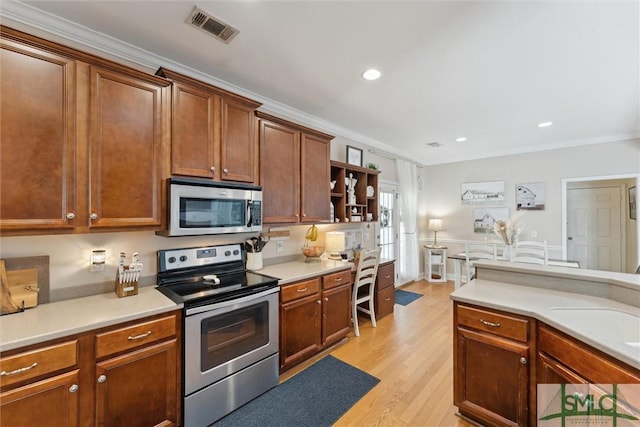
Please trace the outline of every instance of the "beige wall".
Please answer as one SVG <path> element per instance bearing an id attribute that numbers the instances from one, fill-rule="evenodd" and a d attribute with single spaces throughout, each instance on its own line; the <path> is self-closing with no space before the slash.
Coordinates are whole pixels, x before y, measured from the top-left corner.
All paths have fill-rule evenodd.
<path id="1" fill-rule="evenodd" d="M 522 211 L 522 222 L 525 228 L 524 236 L 530 239 L 532 230 L 537 232 L 536 240 L 547 240 L 552 250 L 552 255 L 559 256 L 562 243 L 562 179 L 569 178 L 632 174 L 640 174 L 640 139 L 629 140 L 500 157 L 453 163 L 429 167 L 425 171 L 425 190 L 421 194 L 422 236 L 430 241 L 433 237 L 431 232 L 426 232 L 426 217 L 444 217 L 444 230 L 438 233 L 438 241 L 451 247 L 452 252 L 464 250 L 464 241 L 483 240 L 485 235 L 474 233 L 472 223 L 474 205 L 463 205 L 460 201 L 461 183 L 489 181 L 505 181 L 505 202 L 496 206 L 508 207 L 511 215 L 515 214 L 515 186 L 522 183 L 545 182 L 545 209 L 541 211 Z"/>

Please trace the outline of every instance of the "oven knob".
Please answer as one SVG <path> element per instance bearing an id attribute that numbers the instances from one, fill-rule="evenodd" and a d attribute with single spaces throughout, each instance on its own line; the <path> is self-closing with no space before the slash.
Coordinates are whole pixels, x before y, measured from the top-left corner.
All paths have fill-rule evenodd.
<path id="1" fill-rule="evenodd" d="M 234 253 L 232 254 L 237 256 L 239 254 L 239 250 L 235 250 L 232 252 Z"/>
<path id="2" fill-rule="evenodd" d="M 168 260 L 169 263 L 174 263 L 176 260 L 176 258 L 174 257 L 169 257 Z"/>
<path id="3" fill-rule="evenodd" d="M 228 257 L 231 255 L 231 251 L 225 251 L 225 256 Z"/>
<path id="4" fill-rule="evenodd" d="M 185 255 L 181 255 L 183 256 L 179 256 L 181 257 L 179 258 L 181 262 L 183 262 L 187 260 L 187 256 Z"/>

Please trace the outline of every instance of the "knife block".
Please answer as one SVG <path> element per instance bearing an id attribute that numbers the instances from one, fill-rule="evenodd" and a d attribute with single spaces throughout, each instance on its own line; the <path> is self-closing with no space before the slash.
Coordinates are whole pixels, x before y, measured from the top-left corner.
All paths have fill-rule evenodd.
<path id="1" fill-rule="evenodd" d="M 119 272 L 120 271 L 116 270 L 115 291 L 119 298 L 130 296 L 137 295 L 138 293 L 139 284 L 137 280 L 129 282 L 121 282 Z M 125 271 L 129 269 L 127 266 L 123 266 Z"/>

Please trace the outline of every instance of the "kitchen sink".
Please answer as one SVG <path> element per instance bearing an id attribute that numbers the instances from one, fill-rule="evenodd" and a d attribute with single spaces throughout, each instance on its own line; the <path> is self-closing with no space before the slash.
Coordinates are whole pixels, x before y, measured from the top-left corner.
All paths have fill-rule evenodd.
<path id="1" fill-rule="evenodd" d="M 629 346 L 636 347 L 640 346 L 640 313 L 632 313 L 618 309 L 594 307 L 554 307 L 550 309 L 558 319 L 588 331 L 590 335 L 609 342 L 613 341 L 622 342 Z"/>

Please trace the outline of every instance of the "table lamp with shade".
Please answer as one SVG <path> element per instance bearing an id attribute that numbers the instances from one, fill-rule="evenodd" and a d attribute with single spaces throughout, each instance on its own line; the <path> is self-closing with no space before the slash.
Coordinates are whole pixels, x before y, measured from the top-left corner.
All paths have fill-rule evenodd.
<path id="1" fill-rule="evenodd" d="M 433 231 L 434 231 L 434 241 L 433 246 L 436 247 L 437 245 L 437 232 L 442 230 L 443 224 L 443 220 L 438 218 L 434 218 L 436 219 L 429 219 L 428 228 L 428 230 Z"/>
<path id="2" fill-rule="evenodd" d="M 330 257 L 327 257 L 331 260 L 342 260 L 341 252 L 345 250 L 345 232 L 332 231 L 334 232 L 327 232 L 325 235 L 325 248 Z"/>

